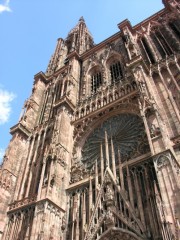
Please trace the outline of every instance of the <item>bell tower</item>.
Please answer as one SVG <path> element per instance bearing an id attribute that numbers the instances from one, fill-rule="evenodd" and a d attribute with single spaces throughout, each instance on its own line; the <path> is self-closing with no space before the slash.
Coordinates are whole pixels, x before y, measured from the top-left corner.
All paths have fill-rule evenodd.
<path id="1" fill-rule="evenodd" d="M 68 50 L 68 53 L 75 51 L 79 54 L 81 54 L 90 49 L 93 45 L 93 39 L 86 25 L 85 21 L 83 17 L 82 16 L 79 20 L 78 24 L 70 31 L 67 37 L 66 42 Z"/>

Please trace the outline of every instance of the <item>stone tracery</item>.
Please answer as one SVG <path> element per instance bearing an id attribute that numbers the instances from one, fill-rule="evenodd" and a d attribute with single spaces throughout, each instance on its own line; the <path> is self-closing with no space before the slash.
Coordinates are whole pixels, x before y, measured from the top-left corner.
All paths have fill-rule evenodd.
<path id="1" fill-rule="evenodd" d="M 118 149 L 120 149 L 123 162 L 129 159 L 133 156 L 137 156 L 145 153 L 149 151 L 148 144 L 146 138 L 144 134 L 144 127 L 141 121 L 138 116 L 133 115 L 129 114 L 122 114 L 113 117 L 107 120 L 103 123 L 101 123 L 101 126 L 93 131 L 86 141 L 84 146 L 82 150 L 82 162 L 88 165 L 92 165 L 97 158 L 99 162 L 100 154 L 100 144 L 102 143 L 104 149 L 104 142 L 103 144 L 104 134 L 106 130 L 109 138 L 108 141 L 113 140 L 115 150 L 115 154 L 117 157 Z"/>

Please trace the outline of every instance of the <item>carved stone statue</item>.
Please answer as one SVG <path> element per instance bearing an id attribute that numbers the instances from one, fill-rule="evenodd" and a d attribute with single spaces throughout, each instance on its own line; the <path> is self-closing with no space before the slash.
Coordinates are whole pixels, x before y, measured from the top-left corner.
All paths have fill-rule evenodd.
<path id="1" fill-rule="evenodd" d="M 123 37 L 125 44 L 125 46 L 127 50 L 130 60 L 138 55 L 138 51 L 137 44 L 134 39 L 131 33 L 127 27 L 126 28 L 125 27 L 123 31 L 124 35 Z"/>

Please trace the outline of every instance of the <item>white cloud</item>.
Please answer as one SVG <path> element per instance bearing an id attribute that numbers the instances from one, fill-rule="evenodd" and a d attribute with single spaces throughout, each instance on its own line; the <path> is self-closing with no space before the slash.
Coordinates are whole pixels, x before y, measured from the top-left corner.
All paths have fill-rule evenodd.
<path id="1" fill-rule="evenodd" d="M 7 122 L 9 119 L 11 111 L 11 104 L 10 104 L 15 97 L 15 95 L 14 94 L 9 92 L 5 90 L 0 89 L 0 125 L 1 125 Z"/>
<path id="2" fill-rule="evenodd" d="M 0 13 L 7 11 L 7 12 L 11 12 L 11 10 L 9 6 L 9 4 L 10 0 L 5 0 L 4 4 L 0 4 Z"/>

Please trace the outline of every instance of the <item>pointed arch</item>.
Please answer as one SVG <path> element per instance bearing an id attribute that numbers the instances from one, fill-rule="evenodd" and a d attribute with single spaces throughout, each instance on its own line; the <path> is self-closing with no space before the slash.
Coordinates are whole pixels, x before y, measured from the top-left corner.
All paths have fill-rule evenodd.
<path id="1" fill-rule="evenodd" d="M 88 83 L 89 83 L 88 85 L 90 86 L 90 90 L 91 94 L 93 94 L 97 92 L 98 88 L 102 85 L 103 81 L 102 74 L 102 70 L 100 65 L 95 65 L 97 66 L 93 66 L 88 72 Z"/>
<path id="2" fill-rule="evenodd" d="M 111 54 L 108 58 L 106 62 L 106 66 L 108 71 L 108 78 L 110 79 L 110 83 L 113 84 L 122 80 L 123 76 L 123 69 L 122 64 L 121 55 L 117 54 L 118 53 L 114 53 L 112 54 Z"/>

